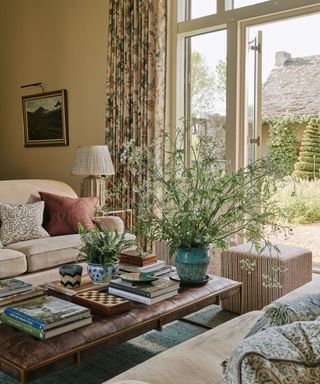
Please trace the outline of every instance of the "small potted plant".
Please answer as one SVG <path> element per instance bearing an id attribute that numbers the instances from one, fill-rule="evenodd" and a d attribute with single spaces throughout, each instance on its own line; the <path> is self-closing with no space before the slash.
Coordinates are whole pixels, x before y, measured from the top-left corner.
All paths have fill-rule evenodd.
<path id="1" fill-rule="evenodd" d="M 118 274 L 119 270 L 119 265 L 118 256 L 120 252 L 128 248 L 135 246 L 135 240 L 127 240 L 125 232 L 121 233 L 114 231 L 110 231 L 107 227 L 103 226 L 97 227 L 97 226 L 87 229 L 81 225 L 79 225 L 79 232 L 81 240 L 81 245 L 79 259 L 87 261 L 88 265 L 88 272 L 93 282 L 98 283 L 104 282 L 109 280 Z"/>

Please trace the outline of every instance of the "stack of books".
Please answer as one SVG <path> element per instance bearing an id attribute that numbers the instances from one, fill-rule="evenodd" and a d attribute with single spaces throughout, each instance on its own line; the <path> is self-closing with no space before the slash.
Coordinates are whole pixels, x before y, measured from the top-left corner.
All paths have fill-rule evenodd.
<path id="1" fill-rule="evenodd" d="M 0 313 L 2 313 L 5 308 L 9 305 L 13 305 L 13 304 L 44 295 L 44 290 L 40 287 L 33 287 L 31 283 L 26 283 L 20 280 L 12 278 L 13 279 L 0 280 Z"/>
<path id="2" fill-rule="evenodd" d="M 0 280 L 0 298 L 25 292 L 33 290 L 32 289 L 32 284 L 24 282 L 20 280 L 13 278 L 11 279 Z"/>
<path id="3" fill-rule="evenodd" d="M 44 340 L 51 338 L 55 336 L 81 327 L 92 323 L 92 318 L 90 309 L 52 296 L 46 296 L 31 300 L 12 306 L 6 307 L 1 317 L 1 321 L 29 334 L 39 339 Z"/>
<path id="4" fill-rule="evenodd" d="M 112 280 L 109 285 L 109 293 L 117 296 L 148 305 L 154 304 L 166 299 L 170 298 L 174 296 L 178 293 L 179 286 L 179 282 L 173 281 L 169 279 L 163 278 L 159 278 L 159 279 L 150 283 L 146 283 L 144 284 L 125 281 L 121 279 Z"/>
<path id="5" fill-rule="evenodd" d="M 127 272 L 137 272 L 152 273 L 156 276 L 160 276 L 167 273 L 171 272 L 171 266 L 167 265 L 165 261 L 161 260 L 158 260 L 155 254 L 141 254 L 135 250 L 127 250 L 122 252 L 119 256 L 120 266 L 120 270 Z"/>

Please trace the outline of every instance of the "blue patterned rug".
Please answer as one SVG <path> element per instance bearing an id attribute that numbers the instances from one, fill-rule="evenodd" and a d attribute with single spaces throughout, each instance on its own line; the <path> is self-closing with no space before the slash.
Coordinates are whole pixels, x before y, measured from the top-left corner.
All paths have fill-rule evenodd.
<path id="1" fill-rule="evenodd" d="M 118 346 L 104 350 L 87 358 L 83 359 L 80 367 L 74 366 L 70 366 L 48 375 L 40 379 L 32 380 L 28 381 L 28 384 L 88 384 L 100 384 L 109 379 L 165 350 L 200 334 L 206 331 L 206 329 L 180 321 L 177 321 L 164 327 L 163 332 L 153 331 L 133 339 Z M 218 306 L 214 305 L 187 317 L 193 320 L 214 327 L 236 316 L 236 315 L 223 310 Z M 18 381 L 13 379 L 0 372 L 0 384 L 18 384 Z"/>

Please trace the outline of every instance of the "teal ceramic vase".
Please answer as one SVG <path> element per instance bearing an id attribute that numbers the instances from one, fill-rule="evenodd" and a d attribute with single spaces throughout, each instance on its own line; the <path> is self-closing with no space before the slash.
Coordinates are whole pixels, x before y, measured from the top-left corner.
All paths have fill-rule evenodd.
<path id="1" fill-rule="evenodd" d="M 206 277 L 209 264 L 210 260 L 209 253 L 207 248 L 178 248 L 175 263 L 176 261 L 176 266 L 177 272 L 181 282 L 188 283 L 195 283 L 204 281 Z"/>

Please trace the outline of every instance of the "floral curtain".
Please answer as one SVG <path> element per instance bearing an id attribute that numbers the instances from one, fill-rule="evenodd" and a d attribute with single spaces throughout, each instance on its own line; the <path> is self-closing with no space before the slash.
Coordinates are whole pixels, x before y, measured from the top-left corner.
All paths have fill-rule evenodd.
<path id="1" fill-rule="evenodd" d="M 166 62 L 167 0 L 109 0 L 109 28 L 107 54 L 107 70 L 106 127 L 106 143 L 109 147 L 116 173 L 112 183 L 118 186 L 121 180 L 125 181 L 120 200 L 122 206 L 135 199 L 135 195 L 132 189 L 132 175 L 121 163 L 120 157 L 123 147 L 129 140 L 134 139 L 137 146 L 143 148 L 149 144 L 165 126 L 166 78 Z M 119 195 L 116 203 L 119 203 Z"/>

